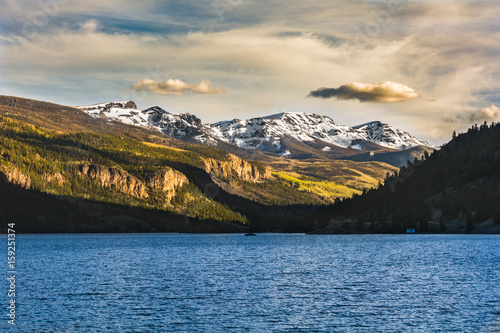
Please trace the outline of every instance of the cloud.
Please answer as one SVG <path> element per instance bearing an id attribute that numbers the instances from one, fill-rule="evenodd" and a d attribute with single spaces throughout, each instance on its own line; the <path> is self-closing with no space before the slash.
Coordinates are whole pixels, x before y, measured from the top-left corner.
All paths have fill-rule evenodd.
<path id="1" fill-rule="evenodd" d="M 473 122 L 494 121 L 498 120 L 499 119 L 500 113 L 500 108 L 495 105 L 491 105 L 483 108 L 474 113 L 468 114 L 467 116 L 467 120 L 472 123 Z"/>
<path id="2" fill-rule="evenodd" d="M 80 25 L 82 31 L 91 33 L 97 31 L 98 25 L 98 24 L 96 20 L 89 20 L 87 21 L 86 21 Z"/>
<path id="3" fill-rule="evenodd" d="M 164 95 L 182 95 L 183 93 L 200 94 L 221 94 L 225 93 L 225 89 L 220 87 L 214 88 L 210 80 L 202 80 L 199 84 L 193 85 L 188 84 L 178 79 L 169 79 L 163 82 L 153 80 L 149 79 L 143 79 L 132 85 L 132 89 L 139 91 L 143 90 L 152 92 L 157 94 Z"/>
<path id="4" fill-rule="evenodd" d="M 468 125 L 475 123 L 480 123 L 485 121 L 490 122 L 496 121 L 500 119 L 500 108 L 493 104 L 491 105 L 472 112 L 456 113 L 444 116 L 442 119 L 445 123 L 458 123 Z"/>
<path id="5" fill-rule="evenodd" d="M 310 92 L 309 97 L 330 98 L 334 97 L 341 100 L 346 100 L 355 99 L 361 102 L 389 103 L 402 102 L 417 98 L 421 95 L 413 89 L 400 83 L 388 81 L 376 83 L 368 83 L 356 82 L 344 84 L 337 88 L 320 88 Z"/>

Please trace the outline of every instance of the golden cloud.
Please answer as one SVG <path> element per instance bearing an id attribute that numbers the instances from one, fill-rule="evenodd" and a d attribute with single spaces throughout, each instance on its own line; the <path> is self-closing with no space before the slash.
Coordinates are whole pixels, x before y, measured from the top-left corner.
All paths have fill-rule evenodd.
<path id="1" fill-rule="evenodd" d="M 202 80 L 199 84 L 191 85 L 184 82 L 178 79 L 169 79 L 163 82 L 149 79 L 141 79 L 136 83 L 132 85 L 132 89 L 139 91 L 149 91 L 157 94 L 164 95 L 181 95 L 185 93 L 196 94 L 221 94 L 225 93 L 225 89 L 220 87 L 214 88 L 210 80 Z"/>
<path id="2" fill-rule="evenodd" d="M 476 112 L 468 115 L 467 118 L 470 122 L 494 121 L 495 121 L 499 118 L 500 114 L 500 108 L 495 105 L 490 105 L 490 106 L 482 108 Z"/>
<path id="3" fill-rule="evenodd" d="M 337 88 L 320 88 L 310 92 L 309 97 L 330 98 L 334 97 L 341 100 L 346 100 L 355 99 L 361 102 L 389 103 L 402 102 L 417 98 L 421 95 L 417 91 L 405 85 L 399 83 L 388 81 L 376 83 L 369 83 L 355 82 L 344 84 Z"/>

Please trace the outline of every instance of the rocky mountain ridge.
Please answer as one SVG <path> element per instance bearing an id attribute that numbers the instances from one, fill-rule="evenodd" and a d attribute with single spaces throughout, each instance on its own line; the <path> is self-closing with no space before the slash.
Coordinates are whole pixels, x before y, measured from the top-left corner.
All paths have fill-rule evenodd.
<path id="1" fill-rule="evenodd" d="M 336 124 L 330 117 L 304 112 L 293 113 L 287 112 L 244 120 L 236 119 L 209 124 L 205 124 L 197 116 L 187 113 L 171 113 L 157 106 L 140 111 L 133 101 L 103 103 L 89 106 L 78 106 L 79 109 L 95 117 L 103 117 L 129 124 L 158 130 L 172 137 L 188 141 L 207 144 L 215 146 L 219 143 L 227 143 L 244 149 L 256 149 L 276 153 L 286 157 L 291 154 L 284 143 L 288 139 L 293 139 L 303 143 L 321 146 L 321 151 L 329 151 L 334 147 L 362 150 L 374 144 L 381 148 L 396 150 L 403 150 L 419 146 L 430 147 L 428 143 L 404 131 L 378 121 L 371 122 L 354 127 Z"/>

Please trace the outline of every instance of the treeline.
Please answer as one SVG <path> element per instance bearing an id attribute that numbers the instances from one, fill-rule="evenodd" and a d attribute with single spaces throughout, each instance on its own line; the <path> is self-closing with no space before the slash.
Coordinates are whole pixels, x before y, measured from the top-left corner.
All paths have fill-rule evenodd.
<path id="1" fill-rule="evenodd" d="M 343 200 L 337 199 L 333 205 L 320 207 L 314 217 L 320 221 L 319 227 L 327 227 L 332 219 L 349 219 L 353 222 L 345 228 L 351 228 L 354 222 L 354 230 L 361 232 L 404 232 L 406 228 L 414 228 L 422 232 L 430 231 L 429 222 L 439 225 L 439 231 L 445 231 L 446 225 L 451 221 L 464 223 L 467 232 L 472 230 L 476 224 L 494 218 L 496 223 L 500 225 L 500 123 L 484 124 L 480 126 L 475 125 L 466 132 L 457 136 L 454 132 L 452 141 L 430 155 L 426 154 L 403 167 L 397 172 L 388 176 L 379 187 Z"/>
<path id="2" fill-rule="evenodd" d="M 5 181 L 0 173 L 0 215 L 3 224 L 0 230 L 4 230 L 8 223 L 16 223 L 16 233 L 101 233 L 134 232 L 245 232 L 246 228 L 240 225 L 232 223 L 225 223 L 215 220 L 204 220 L 172 213 L 161 209 L 144 208 L 122 204 L 101 202 L 66 196 L 54 195 L 32 190 L 26 190 Z"/>

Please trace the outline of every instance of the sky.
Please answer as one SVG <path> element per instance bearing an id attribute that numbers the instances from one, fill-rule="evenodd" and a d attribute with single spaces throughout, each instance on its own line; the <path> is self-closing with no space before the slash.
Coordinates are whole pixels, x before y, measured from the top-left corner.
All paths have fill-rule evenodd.
<path id="1" fill-rule="evenodd" d="M 281 112 L 307 112 L 330 116 L 337 124 L 354 125 L 378 120 L 402 129 L 435 145 L 449 141 L 454 130 L 461 132 L 474 123 L 500 121 L 500 7 L 497 1 L 424 1 L 396 0 L 392 1 L 252 0 L 129 1 L 107 0 L 0 0 L 0 94 L 25 97 L 74 106 L 120 100 L 133 100 L 142 109 L 157 105 L 171 112 L 189 112 L 208 122 L 237 118 L 243 119 Z"/>

